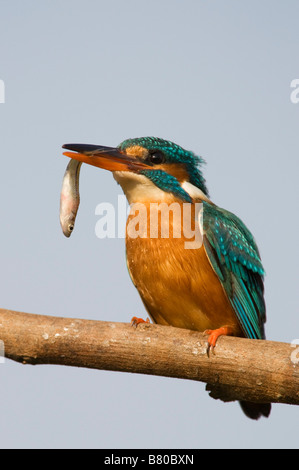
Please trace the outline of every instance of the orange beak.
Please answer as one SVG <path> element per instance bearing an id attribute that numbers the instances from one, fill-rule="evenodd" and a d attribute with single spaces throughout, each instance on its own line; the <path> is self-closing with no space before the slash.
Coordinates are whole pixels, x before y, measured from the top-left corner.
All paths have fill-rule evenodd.
<path id="1" fill-rule="evenodd" d="M 64 152 L 63 155 L 76 160 L 101 168 L 111 171 L 130 171 L 137 172 L 142 170 L 151 168 L 151 166 L 134 157 L 122 152 L 117 148 L 93 145 L 85 144 L 65 144 L 62 148 L 73 151 L 71 152 Z"/>

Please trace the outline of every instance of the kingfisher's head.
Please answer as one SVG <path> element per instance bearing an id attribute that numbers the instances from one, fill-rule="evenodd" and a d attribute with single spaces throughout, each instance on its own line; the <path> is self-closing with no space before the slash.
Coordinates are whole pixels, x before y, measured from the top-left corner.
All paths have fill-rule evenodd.
<path id="1" fill-rule="evenodd" d="M 185 202 L 191 202 L 193 197 L 208 197 L 208 192 L 205 181 L 200 168 L 204 162 L 202 158 L 172 142 L 154 137 L 140 137 L 142 138 L 127 139 L 115 148 L 95 145 L 77 144 L 67 144 L 62 147 L 75 152 L 64 152 L 66 156 L 92 165 L 112 171 L 115 179 L 122 187 L 130 203 L 141 202 L 145 200 L 160 201 L 172 195 L 172 196 Z"/>

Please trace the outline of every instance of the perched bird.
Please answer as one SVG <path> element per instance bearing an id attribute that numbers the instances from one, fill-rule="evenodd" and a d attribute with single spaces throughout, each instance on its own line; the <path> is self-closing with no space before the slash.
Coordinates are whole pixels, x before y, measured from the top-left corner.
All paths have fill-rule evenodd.
<path id="1" fill-rule="evenodd" d="M 210 200 L 202 169 L 203 159 L 172 142 L 154 137 L 145 137 L 125 140 L 116 148 L 82 144 L 67 144 L 62 148 L 73 151 L 63 153 L 70 158 L 112 171 L 115 179 L 121 186 L 132 208 L 127 223 L 126 246 L 127 265 L 131 277 L 152 320 L 159 324 L 201 331 L 208 334 L 209 349 L 213 350 L 219 335 L 231 335 L 256 339 L 265 339 L 264 324 L 266 320 L 263 279 L 264 271 L 256 243 L 251 233 L 240 219 L 230 212 L 217 206 Z M 174 202 L 181 210 L 181 217 L 169 217 L 169 236 L 160 235 L 166 222 L 156 214 L 160 203 L 166 203 L 170 207 Z M 243 411 L 249 418 L 257 419 L 261 416 L 269 417 L 271 404 L 240 402 Z M 189 206 L 190 231 L 194 234 L 201 221 L 202 244 L 187 249 L 186 242 L 191 239 L 185 232 L 184 206 Z M 130 236 L 128 229 L 136 217 L 135 203 L 142 204 L 146 209 L 146 223 L 139 222 L 139 236 Z M 158 230 L 154 237 L 150 235 L 153 228 Z M 196 212 L 196 204 L 201 206 L 201 212 Z M 153 214 L 156 226 L 151 226 Z"/>

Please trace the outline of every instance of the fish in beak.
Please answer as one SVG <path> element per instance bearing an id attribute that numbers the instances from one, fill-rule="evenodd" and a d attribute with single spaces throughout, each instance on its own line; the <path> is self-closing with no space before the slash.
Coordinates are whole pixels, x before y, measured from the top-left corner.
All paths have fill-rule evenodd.
<path id="1" fill-rule="evenodd" d="M 60 222 L 63 233 L 68 239 L 73 231 L 78 210 L 80 202 L 79 185 L 80 170 L 82 165 L 82 162 L 72 159 L 71 159 L 68 164 L 64 175 L 61 192 L 60 199 Z"/>

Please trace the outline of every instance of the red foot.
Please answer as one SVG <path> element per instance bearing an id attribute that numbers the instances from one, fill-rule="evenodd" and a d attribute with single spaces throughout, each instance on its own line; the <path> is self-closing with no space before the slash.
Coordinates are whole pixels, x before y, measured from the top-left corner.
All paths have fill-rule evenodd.
<path id="1" fill-rule="evenodd" d="M 137 324 L 144 323 L 150 323 L 149 317 L 145 320 L 141 318 L 136 317 L 134 316 L 131 320 L 131 325 L 135 327 L 135 328 L 139 325 Z"/>
<path id="2" fill-rule="evenodd" d="M 229 326 L 224 326 L 217 329 L 212 330 L 210 329 L 204 331 L 204 335 L 205 334 L 209 335 L 208 339 L 208 343 L 207 354 L 209 357 L 210 348 L 212 351 L 214 355 L 214 349 L 218 338 L 223 335 L 232 335 L 233 333 L 233 329 Z"/>

